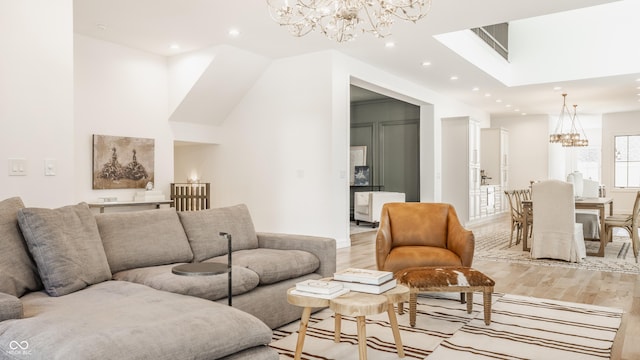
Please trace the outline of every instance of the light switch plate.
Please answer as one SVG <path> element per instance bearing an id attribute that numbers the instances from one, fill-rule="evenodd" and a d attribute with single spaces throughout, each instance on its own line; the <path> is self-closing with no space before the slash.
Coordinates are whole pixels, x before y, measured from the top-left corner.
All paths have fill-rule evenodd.
<path id="1" fill-rule="evenodd" d="M 11 158 L 9 159 L 8 160 L 8 172 L 9 176 L 26 176 L 27 174 L 27 163 L 26 159 L 18 158 Z"/>
<path id="2" fill-rule="evenodd" d="M 44 173 L 45 171 L 45 176 L 55 176 L 56 174 L 57 168 L 57 164 L 55 159 L 45 159 L 44 162 L 45 168 Z"/>

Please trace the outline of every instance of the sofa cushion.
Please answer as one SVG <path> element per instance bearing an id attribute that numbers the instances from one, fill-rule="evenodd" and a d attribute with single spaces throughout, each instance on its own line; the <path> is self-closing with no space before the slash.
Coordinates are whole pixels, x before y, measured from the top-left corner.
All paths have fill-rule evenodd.
<path id="1" fill-rule="evenodd" d="M 30 251 L 37 265 L 39 273 L 47 293 L 52 296 L 58 296 L 65 295 L 111 278 L 111 274 L 93 214 L 85 202 L 56 209 L 32 208 L 23 208 L 18 213 L 18 221 Z"/>
<path id="2" fill-rule="evenodd" d="M 96 219 L 108 261 L 113 273 L 134 268 L 160 265 L 183 262 L 191 262 L 193 254 L 181 223 L 174 209 L 158 209 L 142 211 L 118 213 L 108 213 L 96 215 Z"/>
<path id="3" fill-rule="evenodd" d="M 17 212 L 25 206 L 19 196 L 0 201 L 0 292 L 12 295 L 18 297 L 29 291 L 34 291 L 42 289 L 42 284 L 38 275 L 36 266 L 32 259 L 19 227 L 17 217 Z"/>
<path id="4" fill-rule="evenodd" d="M 275 249 L 259 248 L 255 249 L 238 251 L 233 252 L 232 261 L 233 266 L 243 266 L 257 273 L 260 279 L 260 285 L 270 284 L 312 273 L 320 267 L 320 261 L 316 256 L 308 252 L 299 250 L 283 250 Z M 222 256 L 211 259 L 214 261 L 225 262 L 226 256 Z"/>
<path id="5" fill-rule="evenodd" d="M 193 252 L 195 261 L 200 261 L 224 254 L 228 253 L 228 244 L 227 240 L 219 235 L 220 232 L 225 232 L 231 234 L 232 238 L 232 251 L 248 249 L 254 249 L 258 247 L 258 241 L 254 226 L 248 208 L 243 204 L 233 206 L 190 212 L 179 212 L 180 220 L 183 225 Z"/>
<path id="6" fill-rule="evenodd" d="M 30 355 L 25 359 L 62 359 L 69 360 L 102 359 L 218 359 L 255 346 L 264 346 L 271 341 L 272 330 L 256 318 L 235 308 L 198 298 L 159 291 L 143 285 L 122 281 L 107 281 L 63 297 L 49 297 L 41 292 L 34 292 L 23 296 L 25 320 L 0 322 L 0 343 L 4 346 L 12 341 L 28 340 Z"/>
<path id="7" fill-rule="evenodd" d="M 3 293 L 0 293 L 0 322 L 11 319 L 21 319 L 23 316 L 23 307 L 21 301 L 15 296 Z"/>
<path id="8" fill-rule="evenodd" d="M 122 280 L 136 283 L 146 285 L 155 289 L 180 294 L 194 296 L 210 300 L 216 300 L 227 297 L 228 289 L 228 273 L 208 276 L 188 276 L 172 274 L 171 269 L 178 264 L 165 265 L 126 270 L 113 275 L 114 280 Z M 246 268 L 234 266 L 232 268 L 232 295 L 239 295 L 249 291 L 258 286 L 259 282 L 259 278 L 256 273 Z"/>

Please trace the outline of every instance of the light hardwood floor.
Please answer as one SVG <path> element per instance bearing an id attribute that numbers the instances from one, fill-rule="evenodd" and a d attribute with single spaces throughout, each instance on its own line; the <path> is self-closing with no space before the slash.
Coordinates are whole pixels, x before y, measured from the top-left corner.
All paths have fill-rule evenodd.
<path id="1" fill-rule="evenodd" d="M 622 324 L 614 342 L 612 359 L 640 359 L 640 276 L 635 275 L 520 264 L 512 264 L 504 262 L 482 261 L 474 261 L 473 267 L 481 271 L 496 281 L 495 292 L 506 293 L 619 308 L 624 310 Z M 351 235 L 351 247 L 337 249 L 337 268 L 357 267 L 375 269 L 375 231 Z M 476 235 L 502 228 L 509 228 L 508 218 L 504 217 L 481 225 L 469 227 Z"/>

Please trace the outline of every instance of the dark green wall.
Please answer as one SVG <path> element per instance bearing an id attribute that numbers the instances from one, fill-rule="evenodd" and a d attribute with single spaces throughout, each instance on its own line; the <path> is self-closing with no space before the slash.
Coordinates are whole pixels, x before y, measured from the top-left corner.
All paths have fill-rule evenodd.
<path id="1" fill-rule="evenodd" d="M 420 200 L 419 186 L 420 182 L 419 149 L 419 132 L 420 107 L 395 99 L 390 98 L 382 100 L 351 102 L 351 146 L 367 146 L 367 163 L 370 167 L 372 185 L 382 185 L 384 191 L 402 192 L 406 193 L 406 201 L 416 202 Z"/>

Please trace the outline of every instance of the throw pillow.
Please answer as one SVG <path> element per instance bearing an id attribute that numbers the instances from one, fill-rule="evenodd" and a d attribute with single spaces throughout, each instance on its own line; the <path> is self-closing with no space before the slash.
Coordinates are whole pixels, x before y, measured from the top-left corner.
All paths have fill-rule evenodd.
<path id="1" fill-rule="evenodd" d="M 254 226 L 248 209 L 246 205 L 242 204 L 234 206 L 189 212 L 178 212 L 179 216 L 194 254 L 194 261 L 200 261 L 224 254 L 228 253 L 228 245 L 227 240 L 219 235 L 220 232 L 225 232 L 230 234 L 232 238 L 232 251 L 250 249 L 254 249 L 258 247 L 258 241 Z"/>
<path id="2" fill-rule="evenodd" d="M 20 297 L 27 292 L 32 291 L 36 291 L 42 289 L 42 284 L 38 275 L 36 267 L 31 257 L 19 227 L 17 217 L 18 210 L 25 208 L 22 201 L 18 196 L 0 201 L 0 292 L 12 295 L 16 297 Z"/>
<path id="3" fill-rule="evenodd" d="M 18 213 L 18 220 L 30 251 L 33 256 L 46 291 L 51 296 L 59 296 L 71 293 L 91 285 L 111 279 L 112 275 L 110 270 L 94 216 L 86 203 L 82 203 L 77 205 L 67 206 L 56 209 L 30 208 L 21 209 Z"/>

